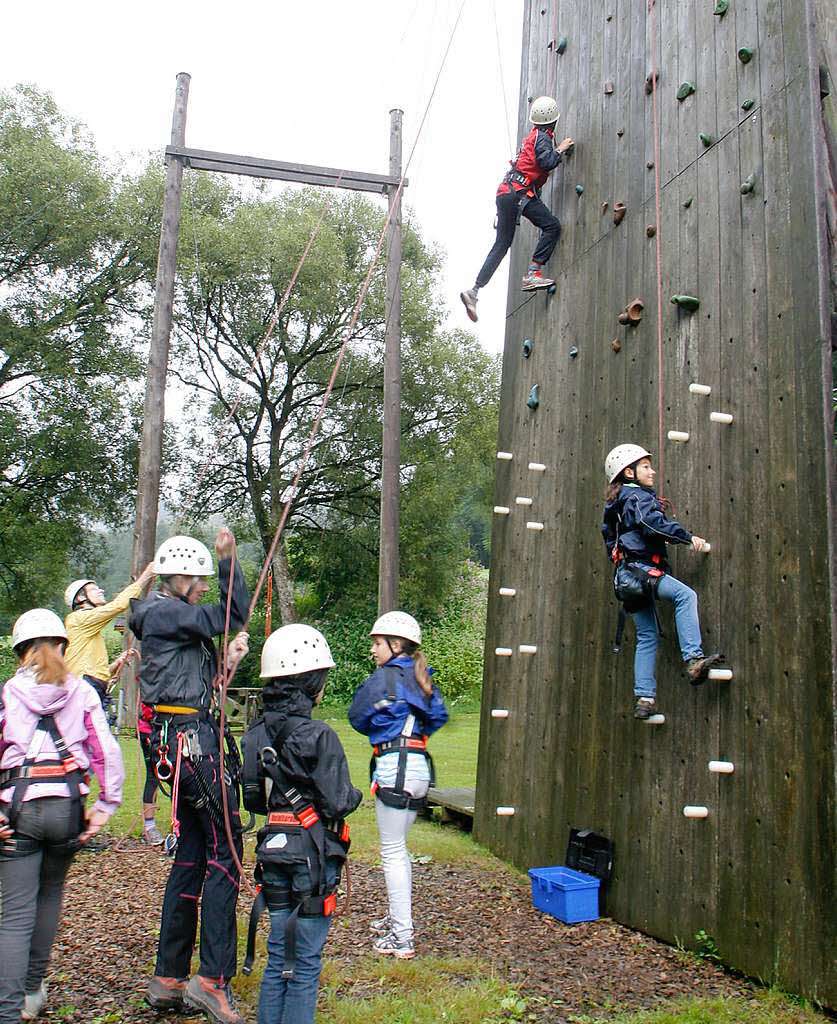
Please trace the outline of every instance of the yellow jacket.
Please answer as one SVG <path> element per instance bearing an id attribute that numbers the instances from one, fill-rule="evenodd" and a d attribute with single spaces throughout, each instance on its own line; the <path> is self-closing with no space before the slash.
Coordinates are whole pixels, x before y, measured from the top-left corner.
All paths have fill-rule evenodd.
<path id="1" fill-rule="evenodd" d="M 109 602 L 99 607 L 79 609 L 68 614 L 64 620 L 69 642 L 65 657 L 65 661 L 70 671 L 77 676 L 89 675 L 104 682 L 109 682 L 109 659 L 102 632 L 105 627 L 121 613 L 127 610 L 130 600 L 141 595 L 144 584 L 136 582 L 131 584 Z"/>

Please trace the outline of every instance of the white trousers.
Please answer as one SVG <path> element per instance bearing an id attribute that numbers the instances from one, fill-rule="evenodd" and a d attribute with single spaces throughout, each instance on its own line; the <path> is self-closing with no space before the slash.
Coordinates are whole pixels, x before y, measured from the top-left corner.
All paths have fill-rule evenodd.
<path id="1" fill-rule="evenodd" d="M 411 895 L 412 877 L 411 866 L 406 841 L 407 835 L 416 819 L 417 811 L 388 807 L 377 798 L 375 806 L 381 846 L 381 858 L 387 891 L 389 914 L 395 936 L 402 941 L 413 940 L 412 902 Z M 416 797 L 424 796 L 429 788 L 429 781 L 405 780 L 405 789 Z"/>

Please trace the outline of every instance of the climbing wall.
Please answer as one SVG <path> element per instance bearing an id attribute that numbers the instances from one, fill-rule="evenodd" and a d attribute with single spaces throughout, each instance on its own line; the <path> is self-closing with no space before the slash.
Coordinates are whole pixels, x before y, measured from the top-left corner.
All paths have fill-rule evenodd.
<path id="1" fill-rule="evenodd" d="M 547 270 L 558 282 L 557 295 L 520 293 L 519 283 L 536 234 L 524 221 L 513 248 L 504 358 L 475 832 L 479 840 L 521 867 L 563 863 L 570 827 L 591 827 L 615 841 L 614 875 L 606 894 L 605 913 L 644 932 L 690 945 L 699 929 L 712 936 L 728 964 L 837 1006 L 835 905 L 835 503 L 824 219 L 820 90 L 814 9 L 809 0 L 732 0 L 716 5 L 711 0 L 586 0 L 543 0 L 525 4 L 519 138 L 531 97 L 554 92 L 562 112 L 555 140 L 571 134 L 577 146 L 543 196 L 563 222 L 562 240 Z M 662 726 L 633 720 L 631 624 L 621 656 L 611 653 L 617 613 L 600 533 L 605 453 L 625 440 L 653 450 L 678 519 L 713 545 L 709 555 L 674 548 L 673 571 L 699 592 L 706 650 L 724 650 L 734 678 L 694 688 L 684 682 L 669 608 L 657 667 Z M 656 63 L 660 150 L 657 162 L 647 75 Z M 661 242 L 662 364 L 658 365 L 656 247 Z M 639 321 L 623 325 L 617 318 L 638 297 Z M 669 301 L 674 294 L 699 299 L 695 311 Z M 658 170 L 661 221 L 655 235 L 655 177 Z M 709 761 L 732 762 L 733 773 L 710 772 Z M 686 818 L 687 804 L 706 808 L 706 817 Z M 615 204 L 625 203 L 624 220 L 614 223 Z M 687 441 L 668 440 L 669 430 L 689 435 Z M 526 405 L 536 384 L 537 408 Z"/>

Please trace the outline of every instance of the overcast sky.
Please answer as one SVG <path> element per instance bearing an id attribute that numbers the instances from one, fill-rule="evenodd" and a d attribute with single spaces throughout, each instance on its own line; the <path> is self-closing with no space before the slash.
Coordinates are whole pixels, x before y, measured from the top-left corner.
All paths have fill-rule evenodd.
<path id="1" fill-rule="evenodd" d="M 186 140 L 193 147 L 381 173 L 388 172 L 390 108 L 404 109 L 405 161 L 415 136 L 462 0 L 333 0 L 218 3 L 214 0 L 130 4 L 97 0 L 41 0 L 37 3 L 6 5 L 3 16 L 5 44 L 0 79 L 3 88 L 24 81 L 50 90 L 63 110 L 90 126 L 101 152 L 110 157 L 163 148 L 169 140 L 176 73 L 192 74 Z M 444 282 L 450 325 L 470 326 L 458 296 L 472 282 L 493 240 L 494 192 L 511 156 L 501 77 L 512 135 L 516 130 L 523 3 L 519 0 L 467 0 L 409 175 L 405 201 L 424 238 L 445 250 Z M 487 349 L 499 352 L 503 343 L 508 260 L 481 295 L 477 336 Z"/>

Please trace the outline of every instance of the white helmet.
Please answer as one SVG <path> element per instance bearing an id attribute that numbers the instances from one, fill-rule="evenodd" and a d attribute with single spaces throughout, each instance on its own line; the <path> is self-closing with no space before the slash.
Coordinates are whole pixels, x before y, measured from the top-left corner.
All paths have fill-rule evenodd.
<path id="1" fill-rule="evenodd" d="M 392 611 L 380 616 L 375 622 L 370 632 L 369 636 L 385 636 L 398 637 L 420 645 L 422 637 L 421 628 L 417 620 L 407 613 L 400 611 Z"/>
<path id="2" fill-rule="evenodd" d="M 209 576 L 214 575 L 213 559 L 209 549 L 198 540 L 185 536 L 178 535 L 170 538 L 162 543 L 156 553 L 154 561 L 154 571 L 161 576 L 179 575 L 192 576 Z"/>
<path id="3" fill-rule="evenodd" d="M 605 473 L 608 483 L 612 483 L 623 470 L 645 457 L 650 457 L 651 453 L 636 444 L 621 444 L 612 449 L 608 454 L 605 461 Z"/>
<path id="4" fill-rule="evenodd" d="M 547 96 L 541 96 L 533 101 L 530 111 L 529 119 L 532 124 L 539 125 L 551 124 L 559 119 L 560 115 L 557 103 L 554 98 Z"/>
<path id="5" fill-rule="evenodd" d="M 72 609 L 75 600 L 81 590 L 87 585 L 95 582 L 95 580 L 89 579 L 78 579 L 69 584 L 64 593 L 64 600 L 67 606 Z"/>
<path id="6" fill-rule="evenodd" d="M 305 624 L 290 624 L 281 627 L 272 633 L 262 648 L 260 678 L 292 676 L 319 669 L 328 669 L 336 667 L 329 646 L 323 634 L 313 627 Z"/>
<path id="7" fill-rule="evenodd" d="M 12 635 L 12 645 L 15 650 L 20 645 L 33 639 L 46 638 L 68 639 L 66 629 L 60 617 L 51 610 L 40 608 L 36 608 L 23 613 L 14 623 Z"/>

